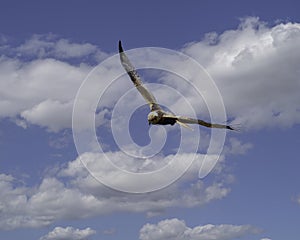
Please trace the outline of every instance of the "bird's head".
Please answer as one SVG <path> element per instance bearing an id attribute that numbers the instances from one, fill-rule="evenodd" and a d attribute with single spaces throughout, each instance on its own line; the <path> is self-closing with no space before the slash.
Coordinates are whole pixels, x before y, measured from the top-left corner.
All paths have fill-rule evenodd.
<path id="1" fill-rule="evenodd" d="M 148 115 L 148 121 L 149 125 L 152 124 L 156 124 L 159 120 L 159 114 L 157 112 L 153 111 L 154 112 L 150 112 Z"/>

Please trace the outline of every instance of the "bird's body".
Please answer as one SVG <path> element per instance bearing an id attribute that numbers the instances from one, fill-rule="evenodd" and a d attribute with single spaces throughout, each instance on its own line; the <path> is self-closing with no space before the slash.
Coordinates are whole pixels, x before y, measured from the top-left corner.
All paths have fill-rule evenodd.
<path id="1" fill-rule="evenodd" d="M 121 63 L 124 68 L 135 86 L 140 93 L 150 106 L 150 112 L 148 115 L 148 122 L 150 126 L 150 124 L 157 125 L 173 125 L 177 123 L 185 127 L 189 128 L 187 124 L 198 124 L 206 127 L 213 128 L 222 128 L 231 130 L 235 130 L 231 126 L 227 125 L 219 124 L 213 124 L 202 120 L 179 116 L 174 115 L 163 110 L 157 102 L 155 98 L 152 94 L 143 84 L 137 72 L 133 66 L 124 52 L 122 46 L 121 41 L 119 41 L 119 51 Z"/>
<path id="2" fill-rule="evenodd" d="M 165 117 L 168 115 L 165 111 L 161 110 L 153 110 L 155 111 L 151 111 L 148 115 L 148 121 L 150 126 L 150 124 L 167 125 L 174 125 L 176 123 L 176 119 L 175 118 L 171 118 Z"/>

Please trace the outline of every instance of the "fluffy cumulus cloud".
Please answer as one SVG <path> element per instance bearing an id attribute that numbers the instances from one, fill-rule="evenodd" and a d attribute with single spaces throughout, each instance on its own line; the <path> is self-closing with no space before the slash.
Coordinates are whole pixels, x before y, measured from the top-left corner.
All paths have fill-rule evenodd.
<path id="1" fill-rule="evenodd" d="M 65 227 L 67 228 L 59 227 L 55 227 L 53 230 L 44 236 L 39 239 L 42 240 L 84 240 L 88 238 L 90 236 L 95 234 L 97 232 L 96 231 L 90 228 L 82 229 L 83 230 L 72 228 L 74 227 Z"/>
<path id="2" fill-rule="evenodd" d="M 71 127 L 71 121 L 73 104 L 75 97 L 80 85 L 95 65 L 108 54 L 101 52 L 97 46 L 89 44 L 72 43 L 65 39 L 60 39 L 55 36 L 47 36 L 35 35 L 30 39 L 18 46 L 3 45 L 0 49 L 0 118 L 8 117 L 15 121 L 17 125 L 25 128 L 30 124 L 35 124 L 45 128 L 50 131 L 57 131 Z"/>
<path id="3" fill-rule="evenodd" d="M 183 51 L 197 60 L 206 68 L 213 78 L 219 88 L 225 104 L 227 112 L 231 117 L 237 118 L 236 121 L 250 128 L 256 128 L 280 126 L 287 127 L 300 122 L 300 111 L 299 104 L 300 98 L 299 91 L 300 89 L 299 68 L 297 64 L 300 59 L 300 23 L 283 23 L 270 27 L 266 23 L 262 22 L 257 18 L 247 18 L 242 20 L 240 26 L 236 29 L 226 31 L 220 34 L 212 33 L 207 35 L 205 39 L 199 42 L 194 42 L 186 45 Z M 193 81 L 197 81 L 197 76 L 193 76 Z"/>
<path id="4" fill-rule="evenodd" d="M 140 240 L 165 240 L 169 239 L 180 240 L 194 240 L 198 239 L 215 240 L 225 240 L 236 239 L 246 235 L 258 233 L 259 231 L 258 229 L 249 225 L 215 225 L 209 224 L 207 225 L 197 226 L 193 228 L 188 227 L 184 221 L 175 218 L 161 221 L 156 224 L 147 224 L 142 227 L 140 231 Z"/>
<path id="5" fill-rule="evenodd" d="M 103 52 L 96 46 L 89 43 L 75 43 L 71 42 L 67 39 L 60 38 L 57 36 L 52 34 L 44 35 L 36 34 L 17 47 L 11 48 L 6 47 L 5 50 L 11 54 L 16 54 L 20 57 L 44 58 L 67 59 L 82 58 L 85 60 L 88 58 L 92 59 L 98 62 L 108 56 Z"/>
<path id="6" fill-rule="evenodd" d="M 24 63 L 19 60 L 3 58 L 0 58 L 0 89 L 0 118 L 8 117 L 19 120 L 17 122 L 36 124 L 47 128 L 51 130 L 59 130 L 63 128 L 71 126 L 71 117 L 73 102 L 77 91 L 82 81 L 90 70 L 90 67 L 84 65 L 80 66 L 73 66 L 67 63 L 52 59 L 42 59 Z"/>
<path id="7" fill-rule="evenodd" d="M 230 191 L 227 179 L 217 181 L 207 182 L 202 181 L 197 178 L 197 174 L 199 165 L 192 166 L 187 175 L 175 183 L 164 189 L 150 193 L 137 195 L 119 192 L 108 188 L 96 181 L 87 171 L 78 158 L 60 170 L 56 175 L 45 177 L 39 185 L 30 188 L 9 175 L 4 174 L 0 175 L 0 229 L 13 229 L 23 227 L 35 227 L 46 226 L 58 220 L 65 219 L 83 218 L 115 212 L 143 212 L 150 216 L 156 215 L 162 213 L 166 208 L 173 207 L 190 207 L 203 205 L 214 200 L 221 199 L 227 195 Z M 135 166 L 134 161 L 131 166 Z M 112 172 L 107 172 L 108 176 Z M 193 174 L 193 180 L 190 179 Z"/>
<path id="8" fill-rule="evenodd" d="M 35 106 L 31 109 L 26 110 L 21 113 L 21 117 L 31 124 L 37 124 L 43 127 L 47 127 L 48 129 L 56 132 L 63 128 L 67 128 L 70 127 L 71 118 L 72 112 L 72 102 L 62 103 L 57 100 L 48 99 Z M 59 118 L 56 116 L 60 116 Z"/>

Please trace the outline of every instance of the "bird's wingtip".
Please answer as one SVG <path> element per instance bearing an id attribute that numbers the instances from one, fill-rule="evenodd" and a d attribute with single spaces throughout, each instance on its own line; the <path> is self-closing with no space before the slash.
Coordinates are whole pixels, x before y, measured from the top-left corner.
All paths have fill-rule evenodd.
<path id="1" fill-rule="evenodd" d="M 119 41 L 119 51 L 120 53 L 123 52 L 122 43 L 120 39 Z"/>
<path id="2" fill-rule="evenodd" d="M 226 127 L 227 129 L 232 130 L 237 132 L 241 132 L 242 130 L 242 126 L 239 124 L 232 124 L 234 125 L 230 125 Z"/>
<path id="3" fill-rule="evenodd" d="M 227 129 L 232 130 L 236 130 L 231 126 L 226 126 Z"/>

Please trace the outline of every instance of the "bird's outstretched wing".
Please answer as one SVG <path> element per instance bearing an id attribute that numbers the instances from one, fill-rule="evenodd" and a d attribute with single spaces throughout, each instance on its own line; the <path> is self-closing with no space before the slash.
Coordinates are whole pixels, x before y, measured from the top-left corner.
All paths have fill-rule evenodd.
<path id="1" fill-rule="evenodd" d="M 155 98 L 152 94 L 143 84 L 137 72 L 132 64 L 126 55 L 123 50 L 121 41 L 119 41 L 119 48 L 120 60 L 122 65 L 126 71 L 132 81 L 137 89 L 141 94 L 145 100 L 146 100 L 150 107 L 151 111 L 157 110 L 161 110 L 161 108 L 157 102 Z"/>
<path id="2" fill-rule="evenodd" d="M 199 119 L 195 119 L 186 117 L 169 115 L 165 115 L 164 117 L 168 118 L 172 118 L 177 120 L 177 123 L 182 124 L 197 124 L 210 128 L 219 128 L 232 130 L 236 130 L 236 129 L 229 125 L 217 124 L 210 123 Z"/>
<path id="3" fill-rule="evenodd" d="M 219 124 L 211 123 L 198 119 L 194 119 L 186 117 L 177 116 L 177 121 L 184 123 L 191 124 L 197 124 L 210 128 L 220 128 L 224 129 L 235 130 L 232 126 L 223 124 Z"/>

